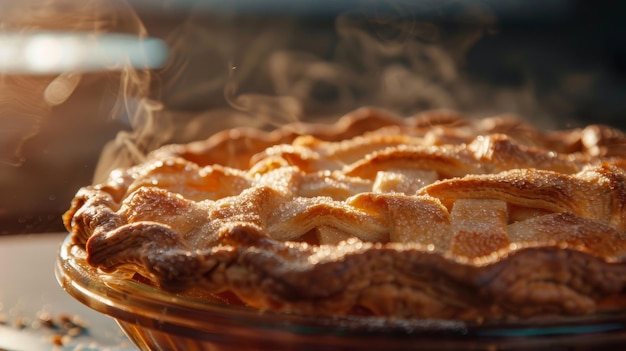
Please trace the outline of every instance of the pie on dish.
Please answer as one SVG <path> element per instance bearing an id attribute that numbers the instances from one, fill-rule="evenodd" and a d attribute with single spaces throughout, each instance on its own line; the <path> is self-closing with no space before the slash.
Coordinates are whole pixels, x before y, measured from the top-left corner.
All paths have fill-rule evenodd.
<path id="1" fill-rule="evenodd" d="M 482 320 L 595 314 L 626 308 L 626 135 L 605 125 L 560 131 L 541 131 L 510 116 L 473 120 L 445 111 L 431 111 L 402 119 L 375 109 L 363 108 L 347 115 L 332 125 L 289 125 L 271 132 L 242 129 L 223 131 L 206 140 L 183 145 L 168 145 L 151 153 L 143 164 L 112 172 L 107 183 L 81 188 L 63 218 L 75 244 L 85 249 L 88 262 L 105 273 L 134 272 L 134 278 L 165 290 L 231 303 L 238 302 L 259 309 L 318 315 L 370 315 L 390 317 Z"/>

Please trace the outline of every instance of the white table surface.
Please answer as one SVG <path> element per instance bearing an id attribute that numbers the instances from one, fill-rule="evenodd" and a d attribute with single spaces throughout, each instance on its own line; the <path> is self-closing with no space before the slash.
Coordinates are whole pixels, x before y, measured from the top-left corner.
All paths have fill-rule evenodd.
<path id="1" fill-rule="evenodd" d="M 58 248 L 66 233 L 55 233 L 53 234 L 36 234 L 13 236 L 0 236 L 0 350 L 19 351 L 58 350 L 106 351 L 138 350 L 122 332 L 113 319 L 90 309 L 73 298 L 62 289 L 55 278 L 54 269 Z M 86 333 L 70 338 L 66 337 L 64 345 L 54 345 L 53 336 L 60 333 L 51 328 L 37 327 L 38 316 L 42 311 L 54 318 L 64 315 L 77 316 L 87 322 Z"/>

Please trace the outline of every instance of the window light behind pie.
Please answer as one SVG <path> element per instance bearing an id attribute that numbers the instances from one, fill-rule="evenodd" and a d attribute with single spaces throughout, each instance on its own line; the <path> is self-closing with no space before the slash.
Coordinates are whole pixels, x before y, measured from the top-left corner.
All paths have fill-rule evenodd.
<path id="1" fill-rule="evenodd" d="M 238 301 L 254 308 L 323 315 L 373 315 L 407 318 L 435 318 L 473 320 L 519 318 L 548 315 L 585 315 L 626 308 L 626 135 L 603 125 L 572 130 L 544 132 L 508 116 L 471 121 L 451 112 L 433 111 L 402 119 L 377 110 L 363 108 L 347 115 L 333 125 L 289 125 L 271 132 L 243 129 L 224 131 L 206 140 L 183 145 L 168 145 L 151 153 L 144 163 L 128 169 L 113 171 L 107 183 L 81 188 L 63 219 L 76 244 L 85 247 L 89 263 L 105 272 L 119 271 L 136 272 L 134 278 L 164 289 L 231 302 Z"/>

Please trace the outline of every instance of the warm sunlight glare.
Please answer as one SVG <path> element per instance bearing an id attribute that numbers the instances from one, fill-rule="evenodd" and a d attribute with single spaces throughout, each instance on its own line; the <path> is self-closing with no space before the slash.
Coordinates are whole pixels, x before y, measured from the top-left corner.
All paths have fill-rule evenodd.
<path id="1" fill-rule="evenodd" d="M 130 67 L 141 69 L 149 69 L 158 68 L 165 64 L 168 54 L 167 46 L 162 40 L 151 38 L 143 38 L 122 34 L 106 34 L 96 35 L 80 33 L 50 32 L 38 33 L 10 33 L 0 34 L 0 72 L 4 73 L 25 74 L 51 74 L 71 71 L 80 72 L 111 70 L 119 70 Z"/>

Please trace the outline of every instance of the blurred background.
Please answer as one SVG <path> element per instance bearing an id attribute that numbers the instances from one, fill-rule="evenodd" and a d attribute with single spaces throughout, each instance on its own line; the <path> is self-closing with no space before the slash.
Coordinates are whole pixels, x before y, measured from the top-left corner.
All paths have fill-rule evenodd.
<path id="1" fill-rule="evenodd" d="M 79 187 L 104 179 L 109 170 L 138 162 L 145 153 L 163 144 L 202 139 L 222 129 L 241 125 L 268 128 L 298 120 L 330 120 L 361 106 L 377 106 L 405 116 L 430 108 L 450 108 L 476 118 L 500 114 L 516 114 L 543 128 L 575 128 L 588 123 L 602 123 L 626 129 L 626 2 L 486 0 L 444 0 L 420 1 L 398 0 L 293 1 L 281 0 L 248 1 L 100 0 L 73 1 L 67 0 L 11 0 L 0 2 L 0 234 L 63 232 L 61 217 Z"/>

